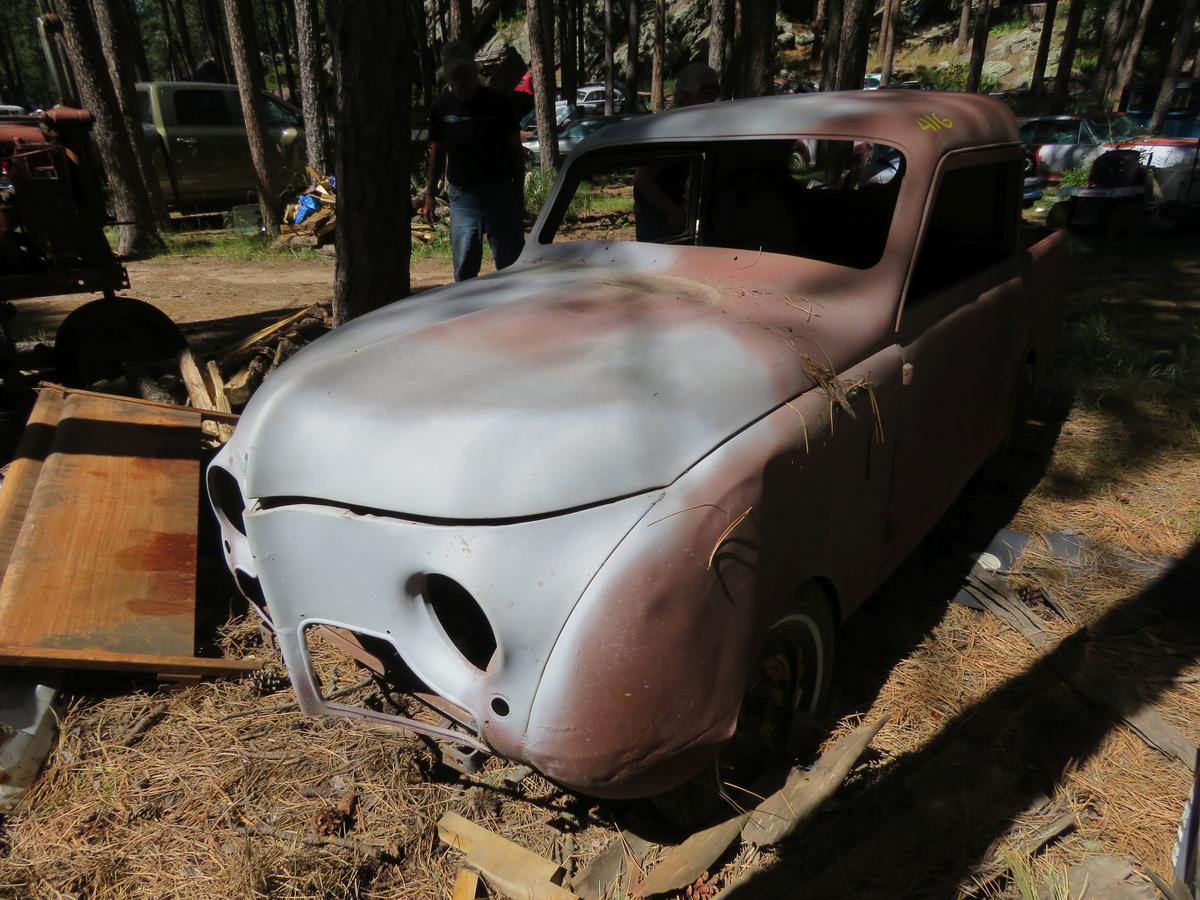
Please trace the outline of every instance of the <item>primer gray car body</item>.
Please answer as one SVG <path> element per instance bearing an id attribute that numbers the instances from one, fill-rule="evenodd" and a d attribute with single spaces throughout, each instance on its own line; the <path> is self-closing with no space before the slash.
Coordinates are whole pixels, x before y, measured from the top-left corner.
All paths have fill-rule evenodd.
<path id="1" fill-rule="evenodd" d="M 1027 248 L 1016 241 L 1022 149 L 1011 113 L 989 98 L 909 92 L 848 92 L 701 106 L 614 126 L 588 139 L 568 162 L 517 264 L 501 273 L 422 293 L 345 325 L 288 360 L 254 397 L 208 474 L 231 571 L 274 628 L 302 710 L 346 714 L 416 730 L 463 747 L 527 762 L 564 786 L 599 796 L 643 796 L 679 784 L 710 762 L 734 732 L 746 683 L 768 632 L 801 589 L 816 586 L 840 618 L 854 611 L 931 527 L 981 462 L 1004 439 L 1023 370 L 1048 355 L 1057 313 L 1052 291 L 1062 247 L 1053 235 Z M 764 136 L 880 141 L 902 152 L 906 174 L 874 189 L 895 191 L 895 208 L 878 263 L 858 269 L 778 252 L 614 241 L 547 242 L 564 210 L 573 172 L 594 154 L 639 152 Z M 1013 165 L 1011 234 L 997 262 L 904 308 L 915 260 L 941 174 L 983 160 Z M 440 725 L 326 701 L 309 663 L 308 636 L 319 626 L 351 632 L 368 666 L 405 674 L 445 718 Z"/>

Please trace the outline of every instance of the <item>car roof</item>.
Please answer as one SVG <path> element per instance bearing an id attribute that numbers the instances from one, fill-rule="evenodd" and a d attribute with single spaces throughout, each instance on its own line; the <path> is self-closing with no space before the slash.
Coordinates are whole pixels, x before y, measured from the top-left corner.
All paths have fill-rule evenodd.
<path id="1" fill-rule="evenodd" d="M 720 139 L 777 135 L 805 135 L 852 139 L 869 139 L 907 149 L 910 153 L 922 147 L 933 160 L 956 149 L 1021 142 L 1015 116 L 1001 100 L 978 94 L 894 90 L 828 92 L 772 96 L 738 101 L 703 104 L 634 119 L 597 132 L 585 142 L 589 150 L 634 142 L 661 142 Z"/>

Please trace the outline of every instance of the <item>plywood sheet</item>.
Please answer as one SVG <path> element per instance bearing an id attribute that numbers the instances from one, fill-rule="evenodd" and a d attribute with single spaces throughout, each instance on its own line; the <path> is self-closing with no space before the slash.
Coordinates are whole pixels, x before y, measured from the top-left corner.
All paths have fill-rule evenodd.
<path id="1" fill-rule="evenodd" d="M 191 672 L 247 667 L 236 662 L 194 659 L 195 593 L 199 488 L 200 413 L 184 408 L 157 407 L 108 396 L 58 391 L 59 417 L 52 427 L 43 421 L 42 440 L 49 434 L 49 445 L 24 510 L 0 588 L 0 661 L 168 672 Z M 53 391 L 46 391 L 31 421 L 52 419 Z M 15 514 L 0 524 L 0 541 L 15 519 Z"/>

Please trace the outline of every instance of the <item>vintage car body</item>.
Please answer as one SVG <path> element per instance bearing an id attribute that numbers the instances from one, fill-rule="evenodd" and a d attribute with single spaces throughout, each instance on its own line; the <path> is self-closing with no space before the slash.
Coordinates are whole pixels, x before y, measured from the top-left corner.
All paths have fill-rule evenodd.
<path id="1" fill-rule="evenodd" d="M 889 91 L 775 97 L 675 111 L 604 129 L 572 155 L 517 264 L 501 273 L 427 292 L 351 322 L 293 357 L 258 393 L 207 475 L 231 570 L 272 623 L 303 711 L 343 713 L 420 730 L 466 747 L 525 761 L 565 786 L 597 796 L 644 796 L 678 785 L 712 761 L 734 732 L 750 671 L 771 627 L 791 616 L 798 590 L 821 595 L 839 620 L 859 606 L 933 525 L 984 459 L 1004 441 L 1024 375 L 1045 369 L 1055 335 L 1060 241 L 1054 234 L 1027 248 L 1018 240 L 1022 149 L 1014 119 L 1003 105 L 984 96 Z M 545 243 L 562 215 L 573 173 L 599 154 L 742 140 L 747 136 L 816 136 L 885 142 L 903 152 L 907 174 L 889 183 L 897 202 L 878 263 L 858 269 L 772 251 L 604 240 Z M 392 670 L 405 670 L 450 720 L 444 727 L 326 701 L 313 677 L 307 639 L 320 626 L 347 629 Z M 993 262 L 966 273 L 969 242 L 928 262 L 962 274 L 905 307 L 936 230 L 939 183 L 952 199 L 952 173 L 982 165 L 1011 174 L 995 199 L 1004 234 Z"/>

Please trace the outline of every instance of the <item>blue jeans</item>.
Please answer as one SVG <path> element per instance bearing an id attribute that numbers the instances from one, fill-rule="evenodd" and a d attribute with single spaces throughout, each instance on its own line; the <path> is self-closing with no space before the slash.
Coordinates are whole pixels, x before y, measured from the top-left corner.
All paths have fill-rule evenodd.
<path id="1" fill-rule="evenodd" d="M 455 282 L 478 276 L 482 259 L 482 236 L 486 232 L 497 270 L 502 269 L 514 263 L 524 246 L 522 211 L 517 188 L 510 182 L 495 185 L 464 187 L 449 185 L 448 192 L 450 211 L 450 233 Z"/>

